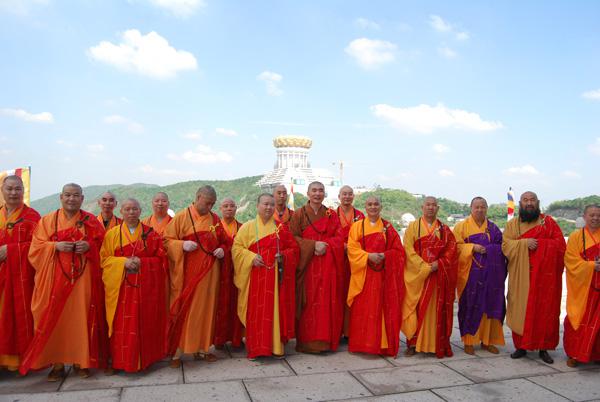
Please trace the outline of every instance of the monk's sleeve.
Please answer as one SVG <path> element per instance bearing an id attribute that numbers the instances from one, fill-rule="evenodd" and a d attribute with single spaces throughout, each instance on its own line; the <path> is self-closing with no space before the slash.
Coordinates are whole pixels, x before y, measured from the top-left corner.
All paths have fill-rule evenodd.
<path id="1" fill-rule="evenodd" d="M 386 234 L 388 238 L 388 249 L 384 252 L 385 258 L 386 269 L 392 269 L 393 271 L 392 279 L 396 282 L 396 287 L 398 290 L 399 303 L 401 303 L 404 297 L 405 292 L 404 275 L 406 264 L 406 257 L 404 248 L 400 237 L 397 231 L 393 227 L 389 227 Z"/>
<path id="2" fill-rule="evenodd" d="M 38 319 L 41 313 L 48 305 L 54 279 L 54 262 L 56 253 L 55 248 L 56 242 L 52 241 L 54 214 L 50 214 L 41 219 L 33 233 L 31 245 L 28 257 L 31 264 L 35 270 L 35 283 L 31 306 L 35 321 Z"/>
<path id="3" fill-rule="evenodd" d="M 404 245 L 407 261 L 407 268 L 419 275 L 424 277 L 423 281 L 431 272 L 431 265 L 423 260 L 418 254 L 415 249 L 414 244 L 416 241 L 416 235 L 414 232 L 414 226 L 409 226 L 406 231 L 404 238 Z"/>
<path id="4" fill-rule="evenodd" d="M 515 220 L 510 221 L 506 226 L 504 233 L 503 232 L 502 250 L 504 254 L 510 261 L 514 261 L 520 257 L 527 256 L 527 260 L 525 263 L 529 266 L 528 251 L 528 245 L 527 239 L 520 239 L 516 229 L 517 224 L 513 223 L 519 218 L 515 218 Z"/>
<path id="5" fill-rule="evenodd" d="M 241 227 L 235 237 L 231 251 L 234 268 L 234 280 L 235 286 L 239 289 L 237 310 L 239 318 L 243 325 L 246 326 L 246 317 L 247 313 L 250 278 L 253 265 L 253 261 L 256 255 L 255 253 L 249 250 L 253 238 L 251 229 L 255 229 L 253 222 L 248 222 Z"/>
<path id="6" fill-rule="evenodd" d="M 303 234 L 302 223 L 303 214 L 299 213 L 294 213 L 291 218 L 290 223 L 290 230 L 292 233 L 300 248 L 300 257 L 297 269 L 302 272 L 310 262 L 314 254 L 315 248 L 315 240 L 307 239 L 302 237 Z"/>
<path id="7" fill-rule="evenodd" d="M 468 236 L 465 232 L 465 226 L 463 222 L 458 222 L 453 231 L 456 240 L 456 244 L 458 255 L 457 289 L 458 298 L 460 298 L 468 280 L 473 258 L 473 252 L 474 244 L 470 243 L 465 243 L 465 240 Z"/>
<path id="8" fill-rule="evenodd" d="M 361 238 L 361 221 L 352 224 L 349 232 L 348 241 L 348 246 L 347 250 L 351 273 L 350 282 L 347 299 L 348 306 L 351 306 L 355 297 L 361 293 L 363 289 L 366 276 L 369 253 L 363 249 L 360 242 Z"/>
<path id="9" fill-rule="evenodd" d="M 567 314 L 570 322 L 574 329 L 577 330 L 581 322 L 586 309 L 588 296 L 594 271 L 594 261 L 587 261 L 581 256 L 582 242 L 581 232 L 579 229 L 569 237 L 564 258 L 564 264 L 566 268 L 567 302 Z"/>
<path id="10" fill-rule="evenodd" d="M 179 238 L 184 236 L 184 226 L 182 217 L 186 215 L 178 215 L 169 223 L 165 229 L 163 239 L 169 262 L 170 292 L 170 297 L 171 303 L 178 298 L 183 288 L 184 274 L 184 258 L 183 243 L 184 241 Z"/>
<path id="11" fill-rule="evenodd" d="M 124 265 L 127 257 L 115 257 L 114 250 L 118 247 L 117 242 L 118 233 L 122 229 L 118 226 L 108 231 L 105 237 L 100 252 L 102 272 L 102 276 L 105 292 L 105 296 L 106 318 L 108 326 L 108 332 L 109 338 L 112 334 L 112 329 L 113 321 L 116 310 L 122 280 L 123 280 L 125 270 Z"/>

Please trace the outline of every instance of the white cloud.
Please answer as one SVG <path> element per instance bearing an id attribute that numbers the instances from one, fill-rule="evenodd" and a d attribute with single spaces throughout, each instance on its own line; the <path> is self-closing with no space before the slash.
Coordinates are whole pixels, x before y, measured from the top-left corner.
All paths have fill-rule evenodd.
<path id="1" fill-rule="evenodd" d="M 49 0 L 0 0 L 0 12 L 7 12 L 23 16 L 27 15 L 31 12 L 34 7 L 43 6 L 47 5 L 49 2 Z"/>
<path id="2" fill-rule="evenodd" d="M 107 41 L 103 41 L 88 50 L 89 55 L 94 59 L 113 66 L 123 71 L 133 72 L 154 78 L 163 79 L 175 77 L 180 71 L 197 70 L 197 61 L 192 53 L 182 50 L 178 50 L 171 46 L 167 40 L 154 31 L 144 35 L 134 28 L 123 32 L 121 43 L 116 45 Z"/>
<path id="3" fill-rule="evenodd" d="M 197 10 L 207 5 L 204 0 L 149 0 L 147 1 L 156 7 L 166 10 L 175 16 L 181 18 L 187 18 L 194 14 Z"/>
<path id="4" fill-rule="evenodd" d="M 101 144 L 90 144 L 86 146 L 86 148 L 87 150 L 92 153 L 99 153 L 104 151 L 105 150 L 105 146 Z"/>
<path id="5" fill-rule="evenodd" d="M 588 147 L 588 148 L 590 151 L 592 153 L 596 155 L 600 155 L 600 137 L 598 137 L 595 142 Z"/>
<path id="6" fill-rule="evenodd" d="M 438 171 L 438 174 L 443 177 L 451 177 L 455 176 L 455 173 L 453 171 L 445 169 L 442 169 Z"/>
<path id="7" fill-rule="evenodd" d="M 366 38 L 359 38 L 354 40 L 345 48 L 345 52 L 354 58 L 361 67 L 367 69 L 375 69 L 387 63 L 389 63 L 395 60 L 395 54 L 397 51 L 397 46 L 391 42 L 380 40 L 374 40 Z"/>
<path id="8" fill-rule="evenodd" d="M 125 125 L 130 132 L 135 134 L 139 134 L 144 131 L 144 127 L 139 123 L 133 120 L 127 118 L 120 115 L 111 115 L 104 118 L 104 123 L 112 125 Z"/>
<path id="9" fill-rule="evenodd" d="M 283 79 L 283 76 L 277 73 L 269 71 L 264 71 L 257 76 L 257 80 L 265 82 L 267 93 L 271 96 L 279 96 L 283 95 L 283 90 L 280 89 L 279 86 Z"/>
<path id="10" fill-rule="evenodd" d="M 563 177 L 573 179 L 579 179 L 583 176 L 577 172 L 572 170 L 566 170 L 561 173 L 561 174 Z"/>
<path id="11" fill-rule="evenodd" d="M 200 140 L 202 137 L 202 132 L 199 130 L 194 130 L 196 131 L 192 131 L 182 134 L 181 136 L 182 138 L 190 140 Z"/>
<path id="12" fill-rule="evenodd" d="M 593 100 L 600 100 L 600 89 L 596 89 L 598 90 L 592 90 L 584 92 L 581 96 L 586 99 Z"/>
<path id="13" fill-rule="evenodd" d="M 448 59 L 452 59 L 457 57 L 457 53 L 454 50 L 447 46 L 442 46 L 437 49 L 439 55 Z"/>
<path id="14" fill-rule="evenodd" d="M 0 154 L 5 155 L 9 155 L 13 153 L 14 151 L 10 149 L 6 149 L 2 148 L 4 149 L 0 149 Z"/>
<path id="15" fill-rule="evenodd" d="M 432 28 L 438 32 L 449 34 L 452 34 L 456 39 L 461 41 L 468 40 L 470 37 L 469 33 L 461 30 L 456 26 L 446 21 L 441 17 L 437 15 L 430 15 L 429 23 Z"/>
<path id="16" fill-rule="evenodd" d="M 379 104 L 370 107 L 374 115 L 386 121 L 391 125 L 399 130 L 424 134 L 429 134 L 437 130 L 453 129 L 483 132 L 491 131 L 499 129 L 503 127 L 502 123 L 498 121 L 485 121 L 476 113 L 458 109 L 451 109 L 441 104 L 434 106 L 423 104 L 413 107 L 401 108 L 395 107 L 385 104 Z"/>
<path id="17" fill-rule="evenodd" d="M 215 130 L 216 134 L 224 136 L 233 137 L 237 136 L 238 134 L 237 132 L 231 129 L 219 128 L 218 128 Z"/>
<path id="18" fill-rule="evenodd" d="M 355 20 L 355 25 L 359 27 L 359 28 L 366 29 L 380 30 L 381 26 L 377 23 L 368 19 L 360 17 Z"/>
<path id="19" fill-rule="evenodd" d="M 536 176 L 540 174 L 540 173 L 534 166 L 527 164 L 527 165 L 511 167 L 503 171 L 507 174 L 511 175 L 530 176 Z"/>
<path id="20" fill-rule="evenodd" d="M 18 119 L 29 122 L 48 123 L 54 123 L 54 118 L 51 112 L 42 112 L 37 114 L 28 112 L 22 109 L 4 108 L 0 109 L 0 113 L 4 115 L 11 116 Z"/>
<path id="21" fill-rule="evenodd" d="M 193 163 L 209 164 L 216 163 L 227 163 L 232 161 L 233 157 L 229 153 L 222 151 L 216 151 L 205 145 L 198 145 L 194 151 L 187 151 L 180 155 L 171 153 L 166 156 L 172 160 L 181 160 Z"/>
<path id="22" fill-rule="evenodd" d="M 450 152 L 450 148 L 447 146 L 443 144 L 434 144 L 432 148 L 433 148 L 434 152 L 439 153 L 437 154 L 442 154 Z"/>

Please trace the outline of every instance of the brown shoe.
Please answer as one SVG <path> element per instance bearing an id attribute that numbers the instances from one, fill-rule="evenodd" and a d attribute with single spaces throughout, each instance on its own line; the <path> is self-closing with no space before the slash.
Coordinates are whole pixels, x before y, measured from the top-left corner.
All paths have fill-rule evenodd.
<path id="1" fill-rule="evenodd" d="M 57 382 L 62 380 L 66 375 L 64 365 L 60 364 L 62 365 L 54 365 L 53 369 L 50 372 L 47 377 L 47 381 L 50 382 Z"/>
<path id="2" fill-rule="evenodd" d="M 568 358 L 567 362 L 566 363 L 568 367 L 574 368 L 578 366 L 578 363 L 576 359 L 572 358 Z"/>
<path id="3" fill-rule="evenodd" d="M 181 366 L 181 359 L 177 358 L 175 358 L 171 360 L 169 366 L 171 368 L 180 368 Z"/>
<path id="4" fill-rule="evenodd" d="M 83 379 L 88 378 L 92 375 L 91 374 L 88 368 L 81 368 L 80 365 L 75 364 L 73 367 L 74 373 Z"/>
<path id="5" fill-rule="evenodd" d="M 482 348 L 493 354 L 499 354 L 499 351 L 497 347 L 493 345 L 486 345 L 482 344 Z"/>
<path id="6" fill-rule="evenodd" d="M 471 355 L 475 355 L 475 353 L 473 345 L 465 345 L 464 348 L 465 353 Z"/>
<path id="7" fill-rule="evenodd" d="M 112 376 L 116 374 L 116 370 L 111 367 L 109 367 L 104 370 L 104 375 L 107 376 Z"/>
<path id="8" fill-rule="evenodd" d="M 405 354 L 405 356 L 410 357 L 410 356 L 414 356 L 416 353 L 416 347 L 412 346 L 410 346 L 406 349 Z"/>
<path id="9" fill-rule="evenodd" d="M 209 363 L 215 362 L 219 359 L 213 354 L 209 353 L 196 352 L 198 353 L 194 353 L 194 360 L 200 360 L 205 361 Z"/>

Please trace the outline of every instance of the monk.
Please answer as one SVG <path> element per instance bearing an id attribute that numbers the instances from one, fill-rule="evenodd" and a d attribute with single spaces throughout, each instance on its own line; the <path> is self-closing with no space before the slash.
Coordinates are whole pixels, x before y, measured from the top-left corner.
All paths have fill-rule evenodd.
<path id="1" fill-rule="evenodd" d="M 347 303 L 350 308 L 350 326 L 349 351 L 396 357 L 399 350 L 402 315 L 402 302 L 404 295 L 404 278 L 405 252 L 398 234 L 394 227 L 380 216 L 382 208 L 381 199 L 375 196 L 368 196 L 364 207 L 368 217 L 353 223 L 349 232 L 348 245 L 348 257 L 350 262 L 351 274 Z"/>
<path id="2" fill-rule="evenodd" d="M 511 358 L 520 358 L 526 355 L 528 350 L 539 350 L 539 356 L 545 363 L 552 364 L 553 360 L 547 351 L 555 349 L 559 341 L 559 323 L 564 257 L 566 246 L 561 229 L 550 216 L 542 214 L 539 207 L 539 200 L 535 192 L 527 191 L 521 195 L 519 203 L 519 215 L 508 222 L 504 232 L 502 249 L 508 260 L 508 285 L 506 318 L 508 327 L 512 330 L 513 340 L 516 350 L 511 354 Z"/>
<path id="3" fill-rule="evenodd" d="M 354 194 L 352 187 L 345 185 L 340 188 L 338 196 L 340 203 L 336 211 L 339 218 L 344 238 L 344 248 L 346 252 L 344 260 L 344 267 L 342 279 L 339 283 L 340 287 L 339 291 L 344 307 L 344 318 L 342 330 L 343 340 L 347 342 L 349 335 L 349 326 L 350 310 L 347 301 L 348 290 L 350 281 L 350 264 L 348 259 L 347 250 L 348 237 L 350 228 L 354 222 L 364 219 L 364 214 L 353 206 Z"/>
<path id="4" fill-rule="evenodd" d="M 295 277 L 299 254 L 299 247 L 286 225 L 276 223 L 273 217 L 275 202 L 272 194 L 263 194 L 258 197 L 257 208 L 257 218 L 245 223 L 240 229 L 234 241 L 232 252 L 235 269 L 235 283 L 239 291 L 237 310 L 239 318 L 246 328 L 246 337 L 247 355 L 249 359 L 266 356 L 284 357 L 284 344 L 295 337 Z"/>
<path id="5" fill-rule="evenodd" d="M 238 290 L 234 283 L 234 274 L 233 263 L 231 257 L 231 247 L 239 229 L 243 225 L 234 218 L 238 209 L 234 200 L 228 196 L 220 202 L 221 222 L 222 226 L 229 239 L 228 247 L 225 251 L 225 256 L 222 262 L 220 277 L 219 296 L 216 320 L 216 324 L 214 340 L 215 348 L 220 349 L 224 347 L 225 343 L 230 342 L 234 348 L 238 348 L 242 346 L 243 331 L 244 327 L 238 317 L 237 311 L 238 297 Z"/>
<path id="6" fill-rule="evenodd" d="M 144 225 L 152 227 L 154 232 L 162 236 L 167 225 L 172 219 L 168 212 L 170 204 L 168 196 L 165 192 L 157 192 L 152 199 L 152 215 L 141 221 Z"/>
<path id="7" fill-rule="evenodd" d="M 114 210 L 118 204 L 115 194 L 109 191 L 108 191 L 101 195 L 97 202 L 100 208 L 101 212 L 97 217 L 98 221 L 102 223 L 106 231 L 120 225 L 123 220 L 114 215 Z"/>
<path id="8" fill-rule="evenodd" d="M 288 196 L 286 187 L 281 184 L 276 186 L 273 190 L 273 194 L 275 201 L 275 209 L 274 218 L 277 224 L 284 224 L 288 226 L 291 218 L 295 212 L 287 207 Z"/>
<path id="9" fill-rule="evenodd" d="M 457 292 L 459 299 L 458 319 L 465 352 L 474 356 L 474 345 L 481 343 L 481 348 L 497 355 L 499 351 L 496 345 L 504 345 L 503 321 L 506 312 L 504 286 L 507 273 L 506 259 L 502 253 L 502 234 L 498 227 L 491 221 L 487 219 L 488 203 L 483 197 L 474 197 L 470 204 L 471 212 L 470 216 L 463 221 L 457 223 L 454 229 L 458 252 L 458 269 Z"/>
<path id="10" fill-rule="evenodd" d="M 307 195 L 309 200 L 305 206 L 295 212 L 290 222 L 290 229 L 300 246 L 300 258 L 297 270 L 296 283 L 297 352 L 318 353 L 337 350 L 343 323 L 343 306 L 339 292 L 340 287 L 338 284 L 342 277 L 344 253 L 344 241 L 339 219 L 336 213 L 322 204 L 325 196 L 325 186 L 319 182 L 311 182 L 308 187 Z"/>
<path id="11" fill-rule="evenodd" d="M 454 356 L 449 341 L 452 331 L 453 311 L 458 267 L 456 241 L 452 231 L 437 218 L 439 208 L 436 197 L 426 196 L 423 201 L 421 218 L 409 224 L 404 237 L 404 242 L 407 260 L 404 276 L 406 290 L 402 311 L 403 322 L 402 329 L 407 339 L 407 356 L 413 356 L 416 352 L 435 353 L 438 358 Z"/>
<path id="12" fill-rule="evenodd" d="M 141 207 L 136 199 L 128 198 L 122 202 L 120 210 L 123 222 L 106 233 L 100 252 L 105 293 L 106 316 L 112 361 L 111 367 L 105 374 L 114 374 L 114 370 L 123 370 L 127 372 L 136 372 L 148 368 L 151 364 L 164 358 L 166 354 L 167 295 L 166 291 L 167 277 L 167 261 L 162 242 L 162 237 L 150 227 L 140 223 Z"/>
<path id="13" fill-rule="evenodd" d="M 574 368 L 580 362 L 600 361 L 600 338 L 599 334 L 600 324 L 600 205 L 594 204 L 585 206 L 584 215 L 585 227 L 572 233 L 569 237 L 565 255 L 567 294 L 567 316 L 564 323 L 564 348 L 568 358 L 567 365 Z"/>
<path id="14" fill-rule="evenodd" d="M 5 368 L 11 371 L 17 371 L 23 355 L 33 336 L 33 318 L 31 312 L 31 301 L 35 271 L 29 262 L 27 257 L 35 227 L 41 216 L 33 209 L 24 204 L 24 187 L 21 177 L 14 175 L 4 177 L 0 189 L 4 203 L 0 208 L 0 368 Z"/>
<path id="15" fill-rule="evenodd" d="M 207 185 L 199 188 L 194 202 L 188 207 L 176 214 L 172 221 L 167 227 L 164 234 L 164 240 L 169 262 L 171 286 L 170 291 L 170 309 L 168 325 L 168 354 L 173 357 L 170 366 L 174 368 L 181 367 L 181 355 L 193 353 L 194 359 L 214 362 L 218 358 L 208 350 L 213 343 L 218 296 L 221 261 L 224 257 L 229 240 L 217 215 L 211 212 L 217 198 L 217 194 L 213 187 Z"/>
<path id="16" fill-rule="evenodd" d="M 108 353 L 108 341 L 104 302 L 104 294 L 100 264 L 99 252 L 104 235 L 104 228 L 94 215 L 80 209 L 84 199 L 82 188 L 77 184 L 71 183 L 64 186 L 60 195 L 61 208 L 43 217 L 35 229 L 29 253 L 29 259 L 36 272 L 31 308 L 34 320 L 34 337 L 23 358 L 19 371 L 24 375 L 31 369 L 38 369 L 54 364 L 47 380 L 53 382 L 61 380 L 65 375 L 64 363 L 73 364 L 74 370 L 82 379 L 90 376 L 89 368 L 106 368 Z"/>

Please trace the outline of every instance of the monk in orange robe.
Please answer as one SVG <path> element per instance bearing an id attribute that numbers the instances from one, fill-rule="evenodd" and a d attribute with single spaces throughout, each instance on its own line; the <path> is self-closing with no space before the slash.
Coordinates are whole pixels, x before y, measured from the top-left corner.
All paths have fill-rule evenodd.
<path id="1" fill-rule="evenodd" d="M 348 257 L 350 262 L 351 274 L 347 303 L 350 307 L 350 336 L 348 348 L 350 352 L 360 352 L 394 357 L 398 354 L 400 341 L 400 332 L 402 320 L 402 303 L 404 295 L 404 276 L 405 252 L 398 234 L 392 225 L 380 217 L 382 206 L 380 197 L 370 196 L 366 200 L 365 207 L 368 217 L 361 219 L 353 224 L 349 232 L 348 245 Z"/>
<path id="2" fill-rule="evenodd" d="M 564 322 L 564 336 L 563 340 L 565 352 L 569 358 L 566 364 L 570 367 L 576 367 L 579 361 L 584 363 L 600 360 L 600 244 L 600 205 L 594 204 L 585 207 L 584 212 L 585 227 L 572 233 L 568 239 L 565 257 L 565 263 L 567 275 L 567 316 Z"/>
<path id="3" fill-rule="evenodd" d="M 130 198 L 123 201 L 120 212 L 123 219 L 123 223 L 107 232 L 100 251 L 105 291 L 106 313 L 112 360 L 111 368 L 104 372 L 108 375 L 114 374 L 114 370 L 123 370 L 127 372 L 135 372 L 146 369 L 153 363 L 166 357 L 167 287 L 167 261 L 161 236 L 149 227 L 140 222 L 141 207 L 138 201 Z"/>
<path id="4" fill-rule="evenodd" d="M 502 250 L 508 260 L 508 286 L 506 322 L 512 333 L 516 351 L 511 354 L 511 358 L 520 358 L 526 355 L 528 350 L 539 350 L 539 357 L 549 365 L 554 361 L 546 350 L 555 349 L 559 341 L 559 322 L 562 287 L 562 275 L 564 268 L 564 255 L 566 246 L 562 232 L 558 225 L 550 216 L 541 214 L 538 196 L 529 190 L 521 195 L 519 205 L 519 216 L 512 219 L 507 223 L 503 236 Z"/>
<path id="5" fill-rule="evenodd" d="M 234 283 L 234 272 L 231 249 L 235 237 L 242 224 L 235 219 L 237 208 L 235 201 L 231 198 L 227 197 L 220 202 L 221 222 L 222 226 L 230 241 L 228 247 L 225 251 L 225 256 L 222 262 L 220 277 L 219 296 L 216 320 L 216 324 L 214 340 L 215 348 L 222 349 L 226 342 L 231 342 L 232 346 L 238 348 L 242 346 L 242 340 L 244 332 L 244 327 L 237 314 L 238 294 L 238 290 Z"/>
<path id="6" fill-rule="evenodd" d="M 275 221 L 278 225 L 283 224 L 289 227 L 290 220 L 294 213 L 294 211 L 287 207 L 288 196 L 286 187 L 281 184 L 276 186 L 273 190 L 273 196 L 275 200 L 275 210 L 274 217 Z"/>
<path id="7" fill-rule="evenodd" d="M 24 204 L 24 186 L 21 177 L 12 175 L 5 177 L 0 188 L 5 203 L 0 208 L 0 368 L 6 368 L 11 371 L 18 370 L 21 359 L 33 336 L 33 318 L 31 312 L 31 300 L 33 288 L 34 270 L 27 258 L 34 229 L 41 216 L 33 209 Z"/>
<path id="8" fill-rule="evenodd" d="M 300 247 L 300 259 L 297 271 L 296 283 L 297 351 L 308 353 L 318 353 L 326 351 L 336 351 L 339 344 L 343 321 L 343 309 L 338 282 L 342 278 L 344 253 L 344 241 L 339 219 L 335 211 L 322 205 L 325 194 L 325 186 L 319 182 L 311 182 L 308 187 L 308 203 L 294 213 L 290 222 L 290 228 Z"/>
<path id="9" fill-rule="evenodd" d="M 173 356 L 171 367 L 176 368 L 181 366 L 181 355 L 193 353 L 195 360 L 216 361 L 217 357 L 209 352 L 209 348 L 213 344 L 221 262 L 225 255 L 225 250 L 230 241 L 225 232 L 218 216 L 211 212 L 217 198 L 216 192 L 212 186 L 203 186 L 198 190 L 193 204 L 176 214 L 172 221 L 165 230 L 164 239 L 170 266 L 170 311 L 168 325 L 168 355 Z"/>
<path id="10" fill-rule="evenodd" d="M 353 206 L 354 194 L 352 187 L 345 185 L 340 188 L 338 196 L 340 203 L 336 211 L 339 218 L 344 238 L 344 245 L 345 253 L 343 274 L 339 283 L 340 287 L 339 291 L 344 307 L 344 318 L 342 332 L 343 340 L 347 341 L 349 335 L 350 307 L 346 304 L 350 279 L 350 264 L 348 259 L 347 250 L 348 237 L 352 224 L 364 218 L 364 214 Z"/>
<path id="11" fill-rule="evenodd" d="M 60 381 L 65 375 L 64 363 L 73 364 L 76 373 L 83 378 L 90 377 L 89 368 L 106 368 L 108 356 L 108 341 L 104 302 L 104 294 L 99 253 L 105 231 L 94 215 L 80 209 L 84 198 L 81 186 L 72 183 L 64 186 L 60 195 L 62 208 L 43 217 L 35 229 L 28 257 L 36 272 L 31 308 L 34 320 L 34 337 L 23 357 L 19 370 L 23 375 L 31 369 L 38 369 L 54 364 L 48 376 L 48 381 Z"/>
<path id="12" fill-rule="evenodd" d="M 115 195 L 112 192 L 108 191 L 101 195 L 97 202 L 102 212 L 97 216 L 98 221 L 102 223 L 106 232 L 116 226 L 120 225 L 123 220 L 114 215 L 114 210 L 118 203 Z"/>
<path id="13" fill-rule="evenodd" d="M 407 260 L 404 277 L 406 289 L 403 305 L 402 315 L 403 319 L 402 330 L 406 336 L 408 349 L 405 353 L 409 357 L 418 352 L 435 353 L 438 358 L 454 356 L 449 341 L 452 332 L 453 308 L 456 290 L 457 272 L 458 267 L 456 241 L 452 231 L 437 218 L 439 208 L 436 197 L 424 197 L 422 208 L 423 216 L 418 220 L 410 223 L 404 237 L 404 242 Z"/>
<path id="14" fill-rule="evenodd" d="M 165 192 L 157 192 L 152 199 L 152 215 L 142 220 L 142 222 L 144 225 L 152 227 L 154 232 L 162 236 L 167 225 L 172 219 L 168 213 L 170 204 L 168 196 Z"/>
<path id="15" fill-rule="evenodd" d="M 263 194 L 258 198 L 257 207 L 258 217 L 242 225 L 235 238 L 232 252 L 235 269 L 235 283 L 239 290 L 237 310 L 240 319 L 246 327 L 246 337 L 247 355 L 250 360 L 261 356 L 283 357 L 285 344 L 295 336 L 295 280 L 296 268 L 299 256 L 299 247 L 286 225 L 276 224 L 273 218 L 275 206 L 272 194 Z"/>

